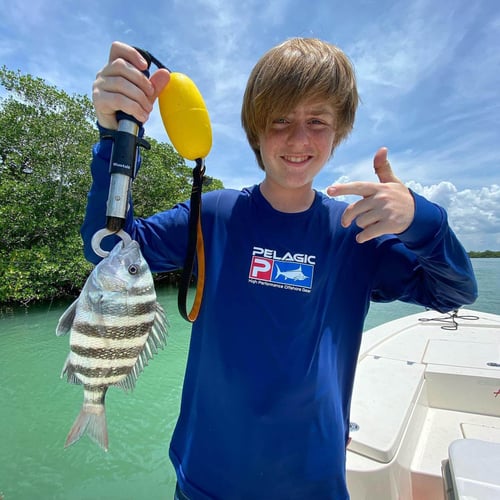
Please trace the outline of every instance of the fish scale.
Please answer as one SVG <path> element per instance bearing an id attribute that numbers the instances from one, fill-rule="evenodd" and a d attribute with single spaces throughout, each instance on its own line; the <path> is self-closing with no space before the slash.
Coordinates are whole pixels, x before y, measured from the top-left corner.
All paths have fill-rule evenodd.
<path id="1" fill-rule="evenodd" d="M 86 434 L 107 451 L 108 439 L 105 409 L 105 398 L 108 388 L 113 385 L 129 390 L 133 390 L 138 377 L 150 360 L 166 343 L 168 322 L 164 310 L 157 301 L 151 272 L 141 253 L 137 242 L 133 241 L 126 244 L 121 242 L 96 266 L 87 280 L 78 298 L 61 316 L 56 331 L 57 336 L 70 333 L 70 352 L 64 365 L 61 376 L 66 376 L 69 383 L 83 385 L 84 400 L 82 408 L 67 437 L 65 447 L 70 446 Z"/>

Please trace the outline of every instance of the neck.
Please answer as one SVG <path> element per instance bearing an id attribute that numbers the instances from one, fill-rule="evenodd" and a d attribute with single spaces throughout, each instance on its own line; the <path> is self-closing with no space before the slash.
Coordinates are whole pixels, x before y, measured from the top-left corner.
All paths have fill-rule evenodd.
<path id="1" fill-rule="evenodd" d="M 306 211 L 310 208 L 315 198 L 315 193 L 310 185 L 294 189 L 286 188 L 285 190 L 275 186 L 271 186 L 270 182 L 265 179 L 260 185 L 260 190 L 265 199 L 266 199 L 275 210 L 286 213 L 297 213 Z"/>

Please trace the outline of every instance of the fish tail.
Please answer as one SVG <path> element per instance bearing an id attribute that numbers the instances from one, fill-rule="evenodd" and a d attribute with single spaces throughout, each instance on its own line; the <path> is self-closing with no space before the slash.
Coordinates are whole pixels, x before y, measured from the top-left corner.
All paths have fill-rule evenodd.
<path id="1" fill-rule="evenodd" d="M 276 278 L 277 278 L 283 274 L 280 269 L 278 265 L 276 264 L 277 273 L 275 277 Z"/>
<path id="2" fill-rule="evenodd" d="M 108 436 L 105 409 L 104 405 L 88 404 L 84 404 L 70 431 L 69 432 L 65 444 L 65 448 L 66 448 L 78 441 L 82 436 L 86 434 L 103 449 L 107 452 L 108 450 Z"/>

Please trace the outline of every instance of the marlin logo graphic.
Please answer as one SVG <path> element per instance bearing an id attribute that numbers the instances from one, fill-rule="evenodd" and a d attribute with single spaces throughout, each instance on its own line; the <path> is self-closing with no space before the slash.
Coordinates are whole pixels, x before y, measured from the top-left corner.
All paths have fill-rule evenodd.
<path id="1" fill-rule="evenodd" d="M 286 271 L 281 271 L 277 263 L 275 264 L 277 271 L 277 275 L 276 273 L 275 279 L 280 278 L 278 277 L 282 276 L 286 279 L 289 279 L 295 281 L 302 281 L 308 279 L 308 276 L 305 275 L 302 270 L 302 265 L 300 265 L 297 269 Z"/>

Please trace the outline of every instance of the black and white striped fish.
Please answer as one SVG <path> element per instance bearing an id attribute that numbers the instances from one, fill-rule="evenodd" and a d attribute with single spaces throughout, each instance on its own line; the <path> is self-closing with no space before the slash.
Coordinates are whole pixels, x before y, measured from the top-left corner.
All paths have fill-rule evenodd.
<path id="1" fill-rule="evenodd" d="M 78 298 L 62 315 L 57 326 L 56 335 L 63 335 L 70 332 L 70 352 L 63 368 L 61 376 L 67 375 L 68 382 L 83 385 L 84 393 L 83 407 L 68 435 L 65 446 L 71 445 L 86 433 L 107 452 L 108 438 L 104 402 L 107 389 L 112 385 L 132 390 L 138 377 L 148 362 L 166 343 L 167 320 L 163 309 L 157 301 L 153 280 L 149 267 L 142 255 L 138 242 L 132 241 L 126 244 L 120 241 L 104 260 L 98 264 L 88 278 Z"/>

